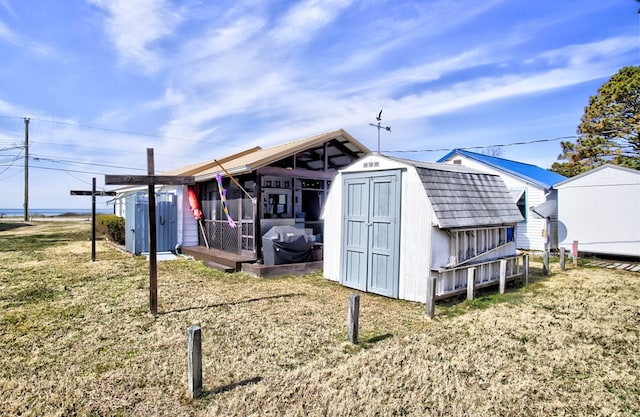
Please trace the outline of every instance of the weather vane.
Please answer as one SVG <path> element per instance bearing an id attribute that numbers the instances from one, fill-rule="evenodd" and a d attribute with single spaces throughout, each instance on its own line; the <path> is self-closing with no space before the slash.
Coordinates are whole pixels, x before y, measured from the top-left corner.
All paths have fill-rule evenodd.
<path id="1" fill-rule="evenodd" d="M 389 126 L 381 126 L 381 122 L 382 108 L 376 117 L 377 123 L 375 123 L 377 124 L 371 123 L 369 125 L 377 128 L 378 132 L 378 144 L 377 153 L 380 154 L 380 131 L 381 129 L 385 129 L 386 131 L 391 132 L 391 127 Z"/>

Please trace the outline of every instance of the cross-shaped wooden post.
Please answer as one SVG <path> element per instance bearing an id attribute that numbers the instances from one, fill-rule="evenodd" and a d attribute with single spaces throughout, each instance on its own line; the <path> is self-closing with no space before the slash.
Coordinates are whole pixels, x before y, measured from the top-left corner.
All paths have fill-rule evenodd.
<path id="1" fill-rule="evenodd" d="M 191 176 L 166 176 L 154 175 L 154 161 L 153 148 L 147 148 L 147 167 L 148 175 L 105 175 L 105 184 L 112 185 L 147 185 L 148 187 L 149 255 L 149 278 L 150 282 L 149 287 L 150 310 L 153 315 L 157 315 L 157 263 L 156 220 L 155 185 L 195 185 L 195 177 Z"/>
<path id="2" fill-rule="evenodd" d="M 96 179 L 95 176 L 92 180 L 92 191 L 76 190 L 71 190 L 69 194 L 73 195 L 88 196 L 92 196 L 92 261 L 95 262 L 96 258 L 96 196 L 115 196 L 117 192 L 109 191 L 96 191 Z"/>

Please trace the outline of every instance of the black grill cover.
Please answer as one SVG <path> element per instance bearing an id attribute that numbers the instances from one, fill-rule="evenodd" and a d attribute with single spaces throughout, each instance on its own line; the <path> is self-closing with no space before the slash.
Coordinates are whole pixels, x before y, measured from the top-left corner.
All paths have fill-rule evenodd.
<path id="1" fill-rule="evenodd" d="M 263 260 L 265 265 L 276 265 L 294 263 L 308 262 L 313 261 L 313 257 L 312 248 L 315 242 L 315 236 L 309 234 L 303 229 L 296 228 L 292 226 L 274 226 L 268 232 L 263 235 L 262 240 Z"/>

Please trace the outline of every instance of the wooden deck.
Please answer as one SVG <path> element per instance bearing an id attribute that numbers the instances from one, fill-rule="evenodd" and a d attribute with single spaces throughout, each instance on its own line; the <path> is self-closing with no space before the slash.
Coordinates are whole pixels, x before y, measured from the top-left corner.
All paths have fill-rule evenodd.
<path id="1" fill-rule="evenodd" d="M 236 272 L 241 271 L 243 263 L 252 263 L 256 261 L 256 257 L 235 254 L 228 252 L 212 249 L 208 249 L 201 246 L 195 247 L 184 247 L 180 250 L 183 254 L 191 256 L 195 259 L 202 260 L 206 266 L 226 272 Z"/>
<path id="2" fill-rule="evenodd" d="M 617 269 L 624 270 L 632 272 L 640 273 L 640 263 L 609 260 L 598 260 L 594 261 L 590 261 L 587 265 L 611 269 Z"/>

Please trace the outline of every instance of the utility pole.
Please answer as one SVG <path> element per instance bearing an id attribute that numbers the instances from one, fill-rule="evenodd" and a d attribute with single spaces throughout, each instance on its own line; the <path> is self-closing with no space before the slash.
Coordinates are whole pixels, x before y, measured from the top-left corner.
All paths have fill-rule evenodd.
<path id="1" fill-rule="evenodd" d="M 25 142 L 24 147 L 25 151 L 24 174 L 24 221 L 28 221 L 29 205 L 29 168 L 28 164 L 29 160 L 29 127 L 30 119 L 25 117 L 24 119 L 25 127 Z"/>

